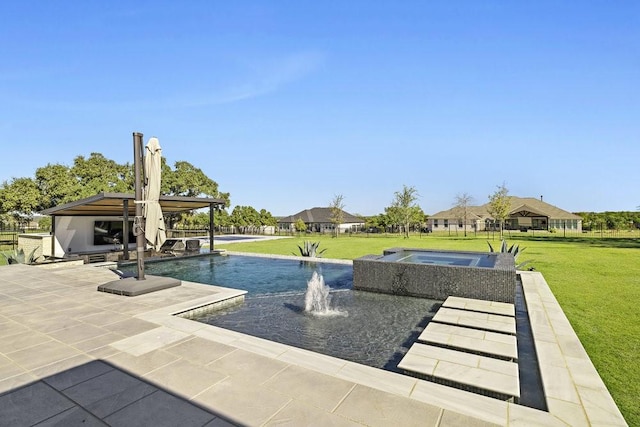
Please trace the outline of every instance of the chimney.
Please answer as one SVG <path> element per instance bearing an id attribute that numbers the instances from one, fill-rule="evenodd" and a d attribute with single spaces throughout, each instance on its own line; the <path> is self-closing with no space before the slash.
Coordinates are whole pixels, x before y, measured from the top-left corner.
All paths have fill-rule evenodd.
<path id="1" fill-rule="evenodd" d="M 543 199 L 543 195 L 540 196 L 540 200 L 542 203 Z"/>

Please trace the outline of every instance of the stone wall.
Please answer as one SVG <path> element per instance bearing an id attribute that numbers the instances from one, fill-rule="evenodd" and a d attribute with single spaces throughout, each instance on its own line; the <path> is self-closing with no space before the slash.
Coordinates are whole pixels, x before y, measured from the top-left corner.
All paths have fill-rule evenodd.
<path id="1" fill-rule="evenodd" d="M 51 255 L 51 235 L 41 233 L 33 234 L 20 234 L 18 237 L 18 250 L 22 249 L 27 257 L 35 249 L 34 258 L 41 262 L 47 257 Z"/>

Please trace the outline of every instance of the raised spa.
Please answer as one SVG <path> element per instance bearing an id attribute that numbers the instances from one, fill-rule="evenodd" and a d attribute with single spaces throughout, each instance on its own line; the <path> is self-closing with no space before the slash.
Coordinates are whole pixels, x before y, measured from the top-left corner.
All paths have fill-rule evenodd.
<path id="1" fill-rule="evenodd" d="M 514 256 L 509 253 L 464 252 L 401 248 L 394 248 L 383 251 L 383 255 L 367 255 L 353 261 L 353 289 L 401 295 L 423 297 L 440 300 L 444 300 L 449 296 L 455 296 L 513 303 L 515 299 L 516 275 Z"/>

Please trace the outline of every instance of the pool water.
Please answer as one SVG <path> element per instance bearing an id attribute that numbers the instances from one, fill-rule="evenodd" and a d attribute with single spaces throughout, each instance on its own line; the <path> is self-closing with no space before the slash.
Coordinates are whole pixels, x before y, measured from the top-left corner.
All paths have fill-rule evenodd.
<path id="1" fill-rule="evenodd" d="M 244 303 L 201 317 L 198 321 L 347 360 L 397 372 L 396 365 L 435 313 L 441 301 L 381 294 L 352 290 L 353 270 L 350 265 L 230 255 L 185 258 L 146 264 L 145 269 L 148 274 L 173 277 L 183 280 L 247 290 Z M 304 309 L 307 284 L 315 270 L 322 274 L 326 285 L 330 287 L 330 307 L 337 311 L 337 315 L 323 316 L 306 313 Z M 136 265 L 121 268 L 134 273 Z"/>
<path id="2" fill-rule="evenodd" d="M 494 267 L 496 262 L 496 257 L 492 254 L 457 252 L 443 252 L 420 250 L 403 250 L 391 253 L 380 258 L 380 261 L 417 263 L 420 264 L 432 264 L 450 266 L 481 267 Z"/>

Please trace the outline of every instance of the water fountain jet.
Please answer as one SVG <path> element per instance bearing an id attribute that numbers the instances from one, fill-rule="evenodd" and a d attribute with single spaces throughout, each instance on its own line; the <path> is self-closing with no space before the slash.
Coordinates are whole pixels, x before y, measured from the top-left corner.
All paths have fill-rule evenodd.
<path id="1" fill-rule="evenodd" d="M 342 311 L 330 308 L 330 303 L 331 299 L 329 286 L 325 285 L 323 276 L 316 271 L 314 271 L 312 277 L 308 282 L 305 297 L 305 312 L 316 315 L 329 316 L 345 316 L 349 315 L 346 311 Z"/>

